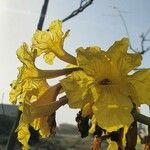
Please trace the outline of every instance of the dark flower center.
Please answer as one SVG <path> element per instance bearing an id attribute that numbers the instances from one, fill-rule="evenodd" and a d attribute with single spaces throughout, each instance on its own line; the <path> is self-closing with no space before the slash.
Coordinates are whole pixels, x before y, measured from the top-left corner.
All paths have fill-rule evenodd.
<path id="1" fill-rule="evenodd" d="M 112 82 L 108 79 L 106 78 L 100 81 L 99 82 L 100 85 L 110 85 Z"/>

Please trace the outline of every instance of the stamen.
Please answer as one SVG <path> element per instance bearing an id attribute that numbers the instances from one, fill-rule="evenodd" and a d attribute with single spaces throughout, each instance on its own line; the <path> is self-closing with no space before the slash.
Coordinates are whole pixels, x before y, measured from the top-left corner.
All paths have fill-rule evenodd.
<path id="1" fill-rule="evenodd" d="M 103 79 L 102 81 L 99 81 L 99 84 L 102 85 L 110 85 L 112 83 L 109 79 L 105 78 L 107 79 Z"/>

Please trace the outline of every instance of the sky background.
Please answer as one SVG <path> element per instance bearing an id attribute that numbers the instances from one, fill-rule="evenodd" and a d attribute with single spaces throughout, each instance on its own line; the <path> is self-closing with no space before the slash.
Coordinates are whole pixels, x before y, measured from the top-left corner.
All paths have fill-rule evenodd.
<path id="1" fill-rule="evenodd" d="M 127 36 L 125 29 L 119 16 L 117 11 L 113 7 L 117 7 L 121 10 L 127 25 L 131 39 L 132 46 L 137 49 L 140 49 L 140 41 L 139 37 L 141 33 L 146 32 L 150 26 L 150 0 L 95 0 L 92 5 L 88 7 L 85 11 L 80 14 L 72 19 L 64 23 L 63 26 L 64 31 L 69 29 L 71 30 L 70 35 L 67 39 L 64 46 L 67 51 L 72 54 L 76 56 L 75 52 L 76 48 L 81 47 L 85 47 L 95 45 L 99 46 L 105 50 L 110 47 L 113 42 Z M 0 100 L 4 92 L 4 96 L 3 103 L 8 103 L 9 99 L 8 95 L 10 90 L 10 84 L 12 80 L 15 80 L 18 73 L 17 69 L 21 64 L 16 56 L 16 49 L 24 42 L 31 43 L 32 36 L 36 29 L 37 24 L 39 19 L 41 8 L 43 4 L 44 0 L 0 0 Z M 51 21 L 57 19 L 62 19 L 69 15 L 69 14 L 79 6 L 80 0 L 50 0 L 46 17 L 43 29 L 47 29 Z M 64 122 L 71 123 L 75 124 L 75 117 L 77 110 L 70 109 L 68 106 L 64 106 L 58 111 L 57 116 L 57 122 L 60 123 Z M 39 58 L 37 61 L 37 65 L 39 68 L 48 69 L 61 68 L 66 66 L 62 61 L 56 60 L 53 66 L 46 65 L 43 60 Z M 150 67 L 150 52 L 147 52 L 143 57 L 142 67 Z M 147 107 L 142 107 L 142 112 L 147 115 L 149 115 L 149 111 Z M 57 82 L 56 78 L 55 80 L 49 82 L 53 84 Z"/>

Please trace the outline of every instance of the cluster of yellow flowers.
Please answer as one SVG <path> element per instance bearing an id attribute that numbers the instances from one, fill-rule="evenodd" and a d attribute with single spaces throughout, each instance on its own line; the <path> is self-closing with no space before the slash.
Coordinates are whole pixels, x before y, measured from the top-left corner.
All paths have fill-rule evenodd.
<path id="1" fill-rule="evenodd" d="M 76 50 L 77 56 L 75 57 L 67 53 L 64 49 L 64 41 L 70 31 L 64 33 L 62 30 L 62 22 L 58 20 L 52 22 L 48 30 L 46 31 L 36 31 L 33 37 L 30 49 L 25 42 L 17 51 L 17 57 L 22 62 L 23 66 L 19 68 L 19 74 L 16 80 L 11 83 L 12 88 L 10 92 L 10 101 L 14 104 L 19 104 L 19 108 L 22 112 L 18 128 L 17 127 L 18 135 L 18 140 L 24 145 L 23 149 L 28 149 L 29 147 L 28 142 L 30 135 L 28 128 L 30 124 L 34 129 L 38 130 L 43 139 L 55 133 L 55 125 L 50 121 L 54 121 L 55 111 L 65 103 L 56 100 L 58 95 L 62 92 L 66 92 L 67 102 L 71 108 L 78 108 L 82 110 L 82 117 L 90 116 L 92 124 L 90 130 L 92 133 L 95 129 L 96 124 L 109 132 L 114 131 L 122 127 L 130 125 L 133 121 L 132 115 L 130 114 L 133 108 L 133 105 L 139 106 L 142 104 L 150 104 L 150 69 L 145 69 L 131 73 L 132 70 L 136 68 L 141 64 L 142 56 L 138 53 L 127 53 L 128 45 L 129 42 L 127 38 L 115 42 L 106 52 L 95 46 L 84 48 L 81 47 Z M 42 54 L 46 63 L 51 64 L 54 60 L 55 56 L 71 65 L 71 67 L 59 70 L 40 70 L 35 65 L 35 59 Z M 57 84 L 51 87 L 45 80 L 53 78 L 63 75 L 67 76 Z"/>

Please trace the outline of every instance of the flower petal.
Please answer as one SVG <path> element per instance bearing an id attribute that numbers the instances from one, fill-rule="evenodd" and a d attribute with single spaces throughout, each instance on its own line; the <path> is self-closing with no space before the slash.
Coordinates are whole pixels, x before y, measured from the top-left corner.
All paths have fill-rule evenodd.
<path id="1" fill-rule="evenodd" d="M 116 58 L 118 60 L 122 54 L 126 54 L 128 49 L 129 42 L 128 38 L 123 38 L 119 41 L 114 42 L 114 44 L 108 49 L 107 54 L 111 55 L 113 57 L 111 58 Z"/>
<path id="2" fill-rule="evenodd" d="M 19 126 L 17 130 L 18 130 L 18 137 L 17 137 L 19 142 L 21 142 L 23 146 L 22 149 L 25 150 L 29 150 L 29 147 L 28 142 L 30 137 L 30 133 L 28 128 L 28 124 L 23 124 Z"/>
<path id="3" fill-rule="evenodd" d="M 52 87 L 51 87 L 44 92 L 44 94 L 39 97 L 35 102 L 31 103 L 27 103 L 26 102 L 24 111 L 25 117 L 24 115 L 26 121 L 30 122 L 34 119 L 37 118 L 50 115 L 56 111 L 61 105 L 62 107 L 62 102 L 60 101 L 56 101 L 56 98 L 59 93 L 60 89 L 61 89 L 61 85 L 59 84 L 56 85 Z"/>
<path id="4" fill-rule="evenodd" d="M 104 52 L 102 51 L 101 51 L 99 47 L 88 47 L 85 49 L 81 47 L 82 48 L 79 48 L 76 50 L 77 54 L 77 60 L 79 67 L 81 67 L 85 72 L 87 74 L 94 77 L 99 76 L 103 69 L 102 66 L 102 59 L 101 59 L 104 55 L 103 56 Z"/>
<path id="5" fill-rule="evenodd" d="M 61 84 L 65 92 L 68 99 L 68 103 L 71 108 L 81 108 L 87 103 L 92 101 L 92 98 L 90 86 L 93 81 L 93 78 L 92 78 L 88 76 L 82 71 L 78 71 L 74 72 L 68 76 L 64 79 L 60 81 Z"/>
<path id="6" fill-rule="evenodd" d="M 37 106 L 42 104 L 45 105 L 50 103 L 56 101 L 56 98 L 59 93 L 60 89 L 61 89 L 61 85 L 59 83 L 53 86 L 48 88 L 36 101 L 32 103 L 34 106 Z"/>
<path id="7" fill-rule="evenodd" d="M 82 117 L 92 116 L 93 112 L 92 111 L 92 107 L 93 103 L 89 103 L 85 104 L 85 105 L 82 109 Z"/>
<path id="8" fill-rule="evenodd" d="M 103 89 L 102 88 L 99 94 L 99 100 L 94 103 L 93 106 L 93 112 L 95 116 L 99 126 L 104 129 L 105 129 L 109 132 L 111 132 L 120 128 L 126 125 L 130 125 L 130 124 L 133 120 L 133 119 L 130 113 L 132 109 L 132 104 L 130 100 L 127 96 L 120 92 L 119 86 L 118 88 L 111 87 L 107 87 Z"/>
<path id="9" fill-rule="evenodd" d="M 93 114 L 91 121 L 91 126 L 89 130 L 89 133 L 94 134 L 94 133 L 96 129 L 97 122 L 95 116 Z"/>
<path id="10" fill-rule="evenodd" d="M 150 69 L 144 69 L 136 72 L 128 78 L 130 83 L 131 83 L 134 90 L 135 96 L 136 97 L 132 100 L 137 104 L 138 107 L 141 104 L 146 104 L 150 105 Z"/>
<path id="11" fill-rule="evenodd" d="M 29 51 L 29 46 L 25 43 L 23 43 L 17 51 L 16 53 L 19 60 L 24 64 L 29 67 L 30 65 L 34 65 L 35 57 L 32 52 Z"/>
<path id="12" fill-rule="evenodd" d="M 33 52 L 30 52 L 27 44 L 25 43 L 24 42 L 22 46 L 21 44 L 21 46 L 17 51 L 17 56 L 19 60 L 23 63 L 23 66 L 19 68 L 19 75 L 17 77 L 19 78 L 17 79 L 21 81 L 29 77 L 31 78 L 36 77 L 38 77 L 38 71 L 35 65 L 34 64 L 35 58 L 32 53 Z"/>
<path id="13" fill-rule="evenodd" d="M 32 125 L 35 130 L 39 130 L 39 132 L 42 137 L 42 138 L 46 138 L 50 136 L 50 129 L 48 123 L 48 116 L 43 116 L 43 117 L 35 119 L 34 120 L 31 125 Z"/>
<path id="14" fill-rule="evenodd" d="M 21 93 L 22 89 L 22 85 L 20 84 L 19 83 L 16 87 L 16 82 L 18 81 L 14 80 L 11 84 L 11 90 L 9 94 L 9 98 L 11 103 L 14 104 L 18 103 L 17 102 L 17 98 Z"/>
<path id="15" fill-rule="evenodd" d="M 56 101 L 54 102 L 50 102 L 52 103 L 48 102 L 50 103 L 43 105 L 45 104 L 37 105 L 33 104 L 35 103 L 28 105 L 27 103 L 25 107 L 26 109 L 27 110 L 23 113 L 26 114 L 25 120 L 28 122 L 30 122 L 34 119 L 40 118 L 46 116 L 48 116 L 54 113 L 54 111 L 55 113 L 57 109 L 63 105 L 65 104 L 60 101 Z"/>
<path id="16" fill-rule="evenodd" d="M 77 49 L 77 60 L 79 67 L 81 67 L 85 72 L 85 73 L 94 78 L 98 81 L 102 80 L 106 78 L 113 80 L 114 80 L 118 79 L 119 75 L 120 75 L 115 63 L 112 62 L 110 58 L 106 55 L 107 53 L 99 49 L 101 48 L 98 47 L 89 47 L 85 49 L 81 48 Z"/>
<path id="17" fill-rule="evenodd" d="M 121 74 L 125 75 L 131 71 L 132 70 L 139 66 L 141 63 L 142 57 L 140 53 L 136 53 L 132 54 L 131 53 L 127 53 L 129 41 L 127 38 L 125 38 L 121 39 L 123 40 L 117 41 L 110 47 L 106 53 L 106 54 L 112 61 L 113 62 L 115 63 L 118 69 Z"/>

